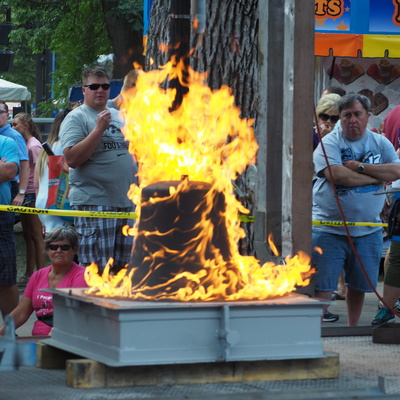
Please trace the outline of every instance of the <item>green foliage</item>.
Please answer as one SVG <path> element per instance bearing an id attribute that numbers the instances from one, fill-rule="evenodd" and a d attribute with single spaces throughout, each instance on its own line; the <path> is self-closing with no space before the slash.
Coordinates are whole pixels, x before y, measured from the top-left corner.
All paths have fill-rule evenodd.
<path id="1" fill-rule="evenodd" d="M 118 1 L 116 7 L 112 8 L 114 9 L 108 13 L 110 18 L 116 22 L 117 22 L 119 18 L 123 18 L 127 20 L 131 26 L 133 30 L 139 30 L 143 28 L 143 0 L 126 0 L 124 1 Z"/>
<path id="2" fill-rule="evenodd" d="M 7 0 L 2 2 L 0 13 L 7 8 L 11 9 L 12 23 L 16 28 L 11 34 L 12 45 L 9 49 L 15 51 L 14 70 L 8 75 L 15 78 L 4 78 L 27 86 L 32 93 L 35 87 L 35 77 L 31 75 L 35 69 L 36 61 L 33 55 L 42 53 L 45 48 L 56 54 L 56 66 L 53 76 L 53 90 L 55 101 L 64 102 L 68 95 L 68 86 L 79 83 L 81 79 L 80 75 L 83 68 L 95 65 L 100 55 L 114 53 L 108 35 L 101 0 L 45 0 L 41 1 L 25 0 Z M 132 30 L 141 29 L 143 4 L 143 0 L 118 0 L 109 15 L 117 24 L 119 18 L 126 18 L 132 26 Z M 52 106 L 43 104 L 42 109 L 52 108 Z M 25 64 L 25 72 L 19 68 Z"/>
<path id="3" fill-rule="evenodd" d="M 27 46 L 33 54 L 42 53 L 45 48 L 56 54 L 56 69 L 54 73 L 54 84 L 53 88 L 55 98 L 67 97 L 69 85 L 74 84 L 80 81 L 80 74 L 85 65 L 90 65 L 94 63 L 100 54 L 113 52 L 108 38 L 100 0 L 66 0 L 52 4 L 37 4 L 24 0 L 8 0 L 7 5 L 12 9 L 12 22 L 18 27 L 11 33 L 11 39 L 16 50 L 21 47 Z"/>

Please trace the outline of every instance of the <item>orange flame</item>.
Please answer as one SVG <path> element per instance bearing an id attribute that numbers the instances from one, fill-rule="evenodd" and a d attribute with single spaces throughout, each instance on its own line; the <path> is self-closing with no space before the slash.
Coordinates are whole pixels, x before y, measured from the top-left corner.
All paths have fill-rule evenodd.
<path id="1" fill-rule="evenodd" d="M 323 254 L 323 250 L 319 247 L 314 247 L 314 250 L 320 254 Z"/>
<path id="2" fill-rule="evenodd" d="M 271 250 L 274 254 L 275 256 L 279 256 L 279 253 L 273 241 L 273 237 L 271 233 L 268 237 L 268 242 Z"/>
<path id="3" fill-rule="evenodd" d="M 238 213 L 249 213 L 235 197 L 232 181 L 245 171 L 248 164 L 254 163 L 258 146 L 254 136 L 253 121 L 240 118 L 240 111 L 235 105 L 230 89 L 226 86 L 214 92 L 204 84 L 207 75 L 189 70 L 184 82 L 182 64 L 173 60 L 159 70 L 155 70 L 139 75 L 136 86 L 124 95 L 123 110 L 125 123 L 124 134 L 129 143 L 129 150 L 137 158 L 139 186 L 133 184 L 127 196 L 138 206 L 136 211 L 140 215 L 142 189 L 158 182 L 179 181 L 182 176 L 188 176 L 190 181 L 206 182 L 211 188 L 204 201 L 206 205 L 201 221 L 195 227 L 201 231 L 187 243 L 187 247 L 179 256 L 179 264 L 183 268 L 170 280 L 149 288 L 144 280 L 139 284 L 132 284 L 132 277 L 136 277 L 138 265 L 115 276 L 111 276 L 108 265 L 100 278 L 97 273 L 97 267 L 93 264 L 86 269 L 85 277 L 90 288 L 88 293 L 104 296 L 126 296 L 134 299 L 196 301 L 263 299 L 284 295 L 295 290 L 296 286 L 307 286 L 312 272 L 309 257 L 302 252 L 292 258 L 286 257 L 284 266 L 268 262 L 261 266 L 256 257 L 239 255 L 237 243 L 245 234 L 238 219 Z M 223 193 L 226 208 L 219 215 L 225 224 L 230 256 L 229 260 L 224 259 L 219 249 L 213 248 L 213 256 L 211 260 L 203 255 L 213 233 L 213 227 L 207 219 L 216 193 Z M 178 109 L 170 111 L 176 95 L 176 89 L 162 89 L 161 83 L 178 77 L 182 85 L 187 85 L 188 91 Z M 184 269 L 193 252 L 199 253 L 202 269 L 194 273 Z M 170 187 L 168 201 L 175 198 L 182 191 L 187 190 L 188 181 L 184 180 L 176 187 Z M 164 235 L 169 233 L 153 232 L 139 232 L 137 223 L 128 232 L 137 238 L 141 235 Z M 160 248 L 151 258 L 169 253 L 170 249 Z M 174 291 L 168 291 L 177 281 L 187 282 Z M 165 199 L 151 198 L 150 202 L 156 203 Z"/>

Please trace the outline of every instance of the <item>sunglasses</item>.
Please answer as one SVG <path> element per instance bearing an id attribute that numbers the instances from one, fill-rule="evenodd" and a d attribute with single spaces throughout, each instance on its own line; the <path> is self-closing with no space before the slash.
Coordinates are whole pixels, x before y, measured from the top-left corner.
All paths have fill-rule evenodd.
<path id="1" fill-rule="evenodd" d="M 336 123 L 339 119 L 339 115 L 329 115 L 324 113 L 320 113 L 318 117 L 323 121 L 325 122 L 329 120 L 333 123 Z"/>
<path id="2" fill-rule="evenodd" d="M 71 249 L 73 247 L 69 244 L 64 244 L 60 245 L 56 244 L 50 244 L 46 247 L 49 249 L 53 251 L 55 251 L 59 249 L 59 248 L 63 251 L 67 251 Z"/>
<path id="3" fill-rule="evenodd" d="M 103 84 L 99 84 L 93 83 L 95 84 L 83 85 L 83 87 L 84 87 L 90 88 L 89 89 L 94 91 L 99 89 L 100 87 L 104 90 L 109 90 L 110 88 L 110 84 L 108 83 Z"/>
<path id="4" fill-rule="evenodd" d="M 0 114 L 7 113 L 9 112 L 5 110 L 0 110 Z"/>

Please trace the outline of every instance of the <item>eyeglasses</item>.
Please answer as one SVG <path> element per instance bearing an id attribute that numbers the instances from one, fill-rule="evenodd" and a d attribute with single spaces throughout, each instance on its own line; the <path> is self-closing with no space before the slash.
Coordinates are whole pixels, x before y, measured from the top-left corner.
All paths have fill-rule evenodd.
<path id="1" fill-rule="evenodd" d="M 93 83 L 95 84 L 83 85 L 83 87 L 84 87 L 90 88 L 89 89 L 94 91 L 99 89 L 100 87 L 104 90 L 108 90 L 110 89 L 110 85 L 109 83 L 101 84 Z"/>
<path id="2" fill-rule="evenodd" d="M 336 123 L 339 119 L 339 115 L 329 115 L 324 113 L 320 113 L 318 117 L 323 121 L 325 122 L 329 120 L 329 118 L 332 123 Z"/>
<path id="3" fill-rule="evenodd" d="M 0 110 L 0 114 L 8 113 L 8 111 L 4 110 Z"/>
<path id="4" fill-rule="evenodd" d="M 59 248 L 63 251 L 67 251 L 71 249 L 73 247 L 69 244 L 64 244 L 60 245 L 56 244 L 50 244 L 46 247 L 49 249 L 53 251 L 55 251 L 59 249 Z"/>

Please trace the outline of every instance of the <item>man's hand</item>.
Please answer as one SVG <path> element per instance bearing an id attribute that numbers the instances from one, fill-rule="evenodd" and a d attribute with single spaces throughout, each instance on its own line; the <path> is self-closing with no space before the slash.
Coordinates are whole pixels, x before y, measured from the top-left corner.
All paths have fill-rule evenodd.
<path id="1" fill-rule="evenodd" d="M 102 111 L 101 111 L 98 115 L 96 122 L 96 128 L 102 131 L 103 132 L 108 128 L 112 120 L 111 114 L 107 109 Z"/>
<path id="2" fill-rule="evenodd" d="M 18 193 L 12 201 L 12 205 L 16 206 L 20 206 L 22 205 L 24 201 L 25 195 L 19 194 Z"/>
<path id="3" fill-rule="evenodd" d="M 358 172 L 358 168 L 360 164 L 360 161 L 352 160 L 346 160 L 348 161 L 344 161 L 343 164 L 346 168 L 348 168 L 353 171 Z"/>

